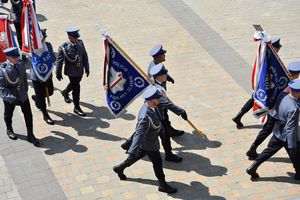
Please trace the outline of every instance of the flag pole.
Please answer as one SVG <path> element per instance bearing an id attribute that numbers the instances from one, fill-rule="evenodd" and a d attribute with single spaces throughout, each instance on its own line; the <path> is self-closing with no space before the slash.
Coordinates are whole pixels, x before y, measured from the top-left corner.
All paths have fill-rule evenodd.
<path id="1" fill-rule="evenodd" d="M 270 48 L 277 59 L 280 63 L 283 68 L 283 69 L 287 75 L 290 79 L 291 81 L 292 79 L 292 78 L 290 74 L 287 69 L 287 68 L 276 52 L 273 46 L 271 45 L 273 44 L 267 43 L 268 47 Z M 259 32 L 260 32 L 264 31 L 261 26 L 262 25 L 253 25 L 254 29 Z"/>
<path id="2" fill-rule="evenodd" d="M 48 88 L 49 87 L 45 86 L 45 92 L 47 100 L 48 106 L 51 107 L 50 97 L 49 94 Z"/>
<path id="3" fill-rule="evenodd" d="M 143 69 L 138 66 L 126 53 L 114 40 L 110 37 L 108 32 L 107 29 L 106 29 L 102 27 L 98 24 L 96 24 L 96 26 L 103 36 L 109 40 L 115 47 L 119 49 L 122 54 L 136 67 L 151 84 L 153 84 L 153 80 L 145 73 Z M 201 135 L 202 138 L 205 138 L 204 134 L 188 119 L 186 121 L 188 122 L 197 133 Z M 163 94 L 163 96 L 169 100 L 171 103 L 172 101 L 165 95 L 167 94 Z"/>
<path id="4" fill-rule="evenodd" d="M 125 57 L 138 69 L 149 82 L 153 83 L 153 82 L 149 76 L 145 73 L 143 69 L 138 66 L 126 53 L 111 37 L 107 37 L 107 38 L 114 46 L 120 50 L 120 51 L 124 56 Z"/>
<path id="5" fill-rule="evenodd" d="M 288 76 L 291 81 L 293 79 L 287 69 L 287 68 L 283 62 L 275 51 L 274 47 L 270 44 L 268 44 L 268 45 L 272 51 L 273 53 L 280 63 L 283 69 Z"/>

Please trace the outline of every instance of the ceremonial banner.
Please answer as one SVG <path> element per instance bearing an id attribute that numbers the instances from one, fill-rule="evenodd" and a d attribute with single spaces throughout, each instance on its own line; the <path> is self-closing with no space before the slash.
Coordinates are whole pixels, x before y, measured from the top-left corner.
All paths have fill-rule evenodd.
<path id="1" fill-rule="evenodd" d="M 104 74 L 103 85 L 107 88 L 106 95 L 106 100 L 108 107 L 112 114 L 116 117 L 121 114 L 130 103 L 141 94 L 144 90 L 150 83 L 145 76 L 132 61 L 114 42 L 112 42 L 110 38 L 104 38 L 104 48 L 105 52 L 104 63 Z"/>
<path id="2" fill-rule="evenodd" d="M 43 38 L 40 31 L 35 11 L 31 0 L 22 0 L 23 4 L 23 7 L 21 19 L 22 39 L 22 51 L 29 54 L 30 55 L 34 50 L 41 49 L 43 48 L 42 41 Z"/>
<path id="3" fill-rule="evenodd" d="M 34 71 L 38 78 L 39 79 L 44 82 L 46 82 L 51 74 L 52 74 L 53 66 L 52 58 L 48 48 L 45 42 L 43 42 L 43 49 L 33 51 L 32 54 L 32 56 L 30 58 L 31 64 L 32 62 L 32 67 Z"/>
<path id="4" fill-rule="evenodd" d="M 0 15 L 0 62 L 2 62 L 6 61 L 7 58 L 3 52 L 4 49 L 11 47 L 18 47 L 18 45 L 14 36 L 11 28 L 10 25 L 11 22 L 8 20 L 6 15 Z"/>
<path id="5" fill-rule="evenodd" d="M 256 62 L 255 62 L 252 75 L 252 86 L 254 90 L 253 97 L 255 101 L 254 108 L 254 115 L 258 118 L 265 115 L 273 108 L 280 93 L 287 87 L 290 80 L 288 73 L 282 63 L 278 56 L 274 51 L 269 43 L 269 41 L 265 41 L 262 39 L 259 46 L 258 51 Z"/>

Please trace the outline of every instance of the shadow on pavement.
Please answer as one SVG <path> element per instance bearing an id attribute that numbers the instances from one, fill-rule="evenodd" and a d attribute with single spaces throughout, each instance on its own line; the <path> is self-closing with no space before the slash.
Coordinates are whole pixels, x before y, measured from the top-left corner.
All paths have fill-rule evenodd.
<path id="1" fill-rule="evenodd" d="M 300 180 L 295 180 L 294 177 L 294 173 L 287 172 L 289 176 L 282 176 L 266 177 L 261 177 L 257 179 L 253 180 L 253 182 L 278 182 L 294 184 L 300 184 Z"/>
<path id="2" fill-rule="evenodd" d="M 184 159 L 181 163 L 175 163 L 171 162 L 163 161 L 163 168 L 169 169 L 177 171 L 184 171 L 189 172 L 193 171 L 203 176 L 212 177 L 217 176 L 221 176 L 226 175 L 227 169 L 226 167 L 216 165 L 212 165 L 209 159 L 203 156 L 194 153 L 188 152 L 182 152 L 178 154 Z M 164 155 L 162 155 L 162 159 L 164 159 Z"/>
<path id="3" fill-rule="evenodd" d="M 242 128 L 243 129 L 262 129 L 263 125 L 247 125 Z"/>
<path id="4" fill-rule="evenodd" d="M 221 146 L 222 144 L 221 142 L 217 141 L 212 141 L 208 139 L 206 135 L 201 135 L 193 131 L 193 133 L 186 133 L 179 137 L 173 137 L 172 139 L 177 143 L 181 145 L 183 147 L 174 148 L 174 150 L 179 150 L 177 151 L 196 149 L 203 150 L 209 148 L 217 148 Z"/>
<path id="5" fill-rule="evenodd" d="M 62 119 L 63 120 L 54 120 L 55 124 L 67 127 L 71 127 L 76 131 L 79 136 L 82 136 L 93 137 L 97 139 L 112 141 L 119 141 L 123 138 L 116 136 L 100 131 L 96 129 L 100 128 L 107 128 L 110 126 L 109 123 L 102 121 L 101 119 L 94 115 L 95 113 L 100 112 L 101 112 L 101 110 L 97 111 L 93 111 L 93 115 L 90 114 L 92 113 L 87 113 L 87 117 L 83 118 L 80 117 L 75 114 L 67 113 L 63 113 L 49 110 L 48 112 L 53 114 L 56 115 Z"/>
<path id="6" fill-rule="evenodd" d="M 98 107 L 88 103 L 82 102 L 80 102 L 80 106 L 81 105 L 92 110 L 93 110 L 92 115 L 95 115 L 100 118 L 109 120 L 111 119 L 115 119 L 115 117 L 110 113 L 109 109 L 105 106 Z M 129 113 L 125 113 L 128 111 L 124 110 L 126 111 L 121 115 L 118 117 L 120 118 L 131 121 L 131 120 L 135 120 L 136 117 L 133 115 Z"/>
<path id="7" fill-rule="evenodd" d="M 290 159 L 287 157 L 272 157 L 267 160 L 267 161 L 274 162 L 279 162 L 288 163 L 292 163 Z"/>
<path id="8" fill-rule="evenodd" d="M 52 131 L 52 134 L 53 132 L 55 136 L 50 135 L 41 139 L 40 138 L 41 146 L 40 148 L 48 149 L 46 151 L 45 149 L 45 154 L 49 155 L 53 155 L 57 153 L 63 153 L 67 151 L 71 150 L 75 152 L 80 153 L 86 152 L 88 148 L 86 146 L 78 144 L 78 140 L 64 133 L 57 131 Z"/>
<path id="9" fill-rule="evenodd" d="M 192 181 L 190 185 L 178 182 L 172 181 L 171 182 L 167 182 L 172 186 L 178 189 L 178 192 L 174 194 L 167 194 L 170 196 L 174 198 L 181 199 L 190 200 L 195 199 L 199 199 L 203 200 L 207 199 L 212 200 L 225 200 L 225 198 L 224 197 L 216 196 L 211 196 L 209 192 L 209 188 L 204 185 L 201 183 L 196 181 Z M 138 178 L 127 178 L 126 182 L 127 181 L 136 182 L 144 184 L 156 186 L 158 187 L 158 181 L 154 180 Z"/>
<path id="10" fill-rule="evenodd" d="M 42 14 L 38 13 L 40 14 L 36 14 L 37 18 L 37 19 L 39 22 L 43 22 L 47 20 L 47 17 Z"/>

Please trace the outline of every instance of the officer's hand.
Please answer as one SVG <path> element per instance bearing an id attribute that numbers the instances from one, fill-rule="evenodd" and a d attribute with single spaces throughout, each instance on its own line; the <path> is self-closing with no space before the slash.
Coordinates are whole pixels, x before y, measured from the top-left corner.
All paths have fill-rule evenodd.
<path id="1" fill-rule="evenodd" d="M 90 73 L 89 71 L 86 71 L 86 77 L 88 77 Z"/>
<path id="2" fill-rule="evenodd" d="M 56 77 L 58 81 L 61 81 L 63 79 L 62 75 L 57 75 Z"/>
<path id="3" fill-rule="evenodd" d="M 173 85 L 175 83 L 174 79 L 170 76 L 168 76 L 167 79 L 167 81 L 171 82 Z"/>
<path id="4" fill-rule="evenodd" d="M 181 117 L 185 120 L 187 120 L 188 119 L 187 114 L 185 111 L 182 113 L 181 112 Z"/>
<path id="5" fill-rule="evenodd" d="M 109 90 L 108 89 L 108 85 L 106 84 L 107 85 L 103 85 L 105 91 Z"/>
<path id="6" fill-rule="evenodd" d="M 292 160 L 296 158 L 297 154 L 296 156 L 297 150 L 296 148 L 292 148 L 294 149 L 289 149 L 289 153 L 290 157 Z"/>

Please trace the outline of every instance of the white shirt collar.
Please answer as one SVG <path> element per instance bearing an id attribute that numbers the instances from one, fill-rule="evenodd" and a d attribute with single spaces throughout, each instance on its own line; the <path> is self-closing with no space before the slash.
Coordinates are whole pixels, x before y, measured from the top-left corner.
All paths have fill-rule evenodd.
<path id="1" fill-rule="evenodd" d="M 155 80 L 156 82 L 161 85 L 163 83 L 159 82 L 156 78 Z"/>
<path id="2" fill-rule="evenodd" d="M 297 99 L 293 96 L 292 97 L 291 93 L 289 93 L 290 97 L 291 97 L 297 101 L 299 100 Z"/>

